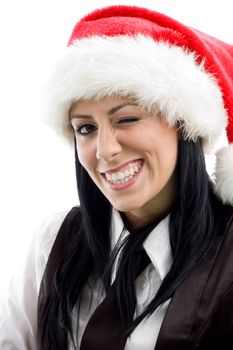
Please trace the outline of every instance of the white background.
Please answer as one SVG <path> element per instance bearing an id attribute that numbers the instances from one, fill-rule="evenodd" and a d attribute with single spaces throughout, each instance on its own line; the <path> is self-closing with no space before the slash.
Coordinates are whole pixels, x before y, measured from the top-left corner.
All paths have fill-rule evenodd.
<path id="1" fill-rule="evenodd" d="M 42 218 L 55 211 L 67 210 L 78 203 L 74 171 L 74 161 L 73 152 L 46 127 L 40 122 L 40 97 L 41 89 L 54 62 L 63 50 L 67 42 L 74 25 L 83 15 L 97 7 L 120 3 L 119 1 L 53 0 L 2 0 L 0 4 L 0 155 L 0 269 L 1 290 L 6 285 L 12 270 L 16 268 L 19 261 L 23 256 L 36 227 Z M 188 25 L 192 26 L 229 42 L 233 42 L 233 34 L 231 1 L 193 0 L 128 1 L 124 0 L 124 4 L 143 6 L 157 10 L 173 17 Z"/>

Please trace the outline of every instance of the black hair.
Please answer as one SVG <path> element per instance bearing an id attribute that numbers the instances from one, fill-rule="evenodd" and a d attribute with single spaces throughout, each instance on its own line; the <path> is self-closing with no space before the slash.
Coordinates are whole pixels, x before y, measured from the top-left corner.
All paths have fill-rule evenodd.
<path id="1" fill-rule="evenodd" d="M 117 301 L 125 330 L 125 334 L 129 335 L 144 318 L 152 313 L 159 305 L 172 297 L 180 284 L 187 275 L 204 257 L 211 245 L 224 232 L 224 216 L 227 211 L 222 203 L 216 196 L 212 187 L 212 183 L 206 170 L 205 161 L 200 138 L 195 142 L 181 139 L 179 141 L 179 148 L 176 168 L 177 186 L 177 193 L 175 202 L 170 212 L 169 229 L 173 262 L 157 293 L 141 315 L 134 319 L 136 300 L 134 282 L 144 258 L 142 244 L 157 223 L 157 219 L 137 230 L 123 242 L 120 261 L 116 278 L 116 289 Z M 93 182 L 79 161 L 77 153 L 75 150 L 76 164 L 76 174 L 81 213 L 80 226 L 77 230 L 77 237 L 70 244 L 66 255 L 61 266 L 58 266 L 53 283 L 53 300 L 50 300 L 50 306 L 46 318 L 39 320 L 39 342 L 42 350 L 56 349 L 54 336 L 56 325 L 60 322 L 68 335 L 74 340 L 76 334 L 72 334 L 72 310 L 80 302 L 82 289 L 94 270 L 102 280 L 105 290 L 109 290 L 110 284 L 111 268 L 116 254 L 111 255 L 110 248 L 110 231 L 112 207 L 110 203 Z M 57 321 L 48 326 L 48 319 Z"/>

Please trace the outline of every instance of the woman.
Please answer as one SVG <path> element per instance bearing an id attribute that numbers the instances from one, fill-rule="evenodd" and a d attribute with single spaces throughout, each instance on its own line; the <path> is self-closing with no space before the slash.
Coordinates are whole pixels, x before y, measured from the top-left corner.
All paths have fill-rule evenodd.
<path id="1" fill-rule="evenodd" d="M 94 11 L 76 24 L 70 39 L 67 52 L 58 64 L 47 87 L 46 98 L 47 122 L 75 146 L 77 183 L 80 205 L 68 213 L 60 213 L 47 222 L 33 245 L 17 295 L 12 294 L 4 311 L 0 339 L 1 349 L 134 349 L 231 349 L 233 345 L 233 225 L 233 114 L 232 95 L 233 47 L 193 29 L 189 28 L 166 16 L 146 9 L 126 6 L 114 6 Z M 210 180 L 205 167 L 204 152 L 212 147 L 223 130 L 225 130 L 229 144 L 217 154 L 215 181 Z"/>

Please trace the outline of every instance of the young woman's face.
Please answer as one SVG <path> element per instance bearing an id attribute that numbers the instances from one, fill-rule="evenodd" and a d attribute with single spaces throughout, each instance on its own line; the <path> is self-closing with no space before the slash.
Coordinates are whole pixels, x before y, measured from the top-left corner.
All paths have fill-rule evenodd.
<path id="1" fill-rule="evenodd" d="M 141 109 L 132 101 L 124 98 L 107 97 L 100 100 L 80 101 L 73 104 L 70 110 L 71 123 L 75 132 L 78 156 L 81 163 L 100 190 L 117 210 L 139 217 L 154 215 L 167 209 L 174 199 L 175 188 L 174 173 L 177 158 L 178 138 L 176 128 L 170 127 L 157 115 L 150 114 Z"/>

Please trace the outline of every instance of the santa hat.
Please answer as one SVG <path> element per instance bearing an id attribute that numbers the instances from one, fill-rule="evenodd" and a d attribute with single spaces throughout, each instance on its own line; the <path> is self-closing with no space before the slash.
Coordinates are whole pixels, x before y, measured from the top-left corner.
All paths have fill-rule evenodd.
<path id="1" fill-rule="evenodd" d="M 47 85 L 45 107 L 47 122 L 60 133 L 72 141 L 73 137 L 69 120 L 69 111 L 71 104 L 80 99 L 100 98 L 113 95 L 134 98 L 141 107 L 151 111 L 160 112 L 170 125 L 182 125 L 183 135 L 187 138 L 195 141 L 198 137 L 202 137 L 204 147 L 212 147 L 220 134 L 225 129 L 229 145 L 217 153 L 216 170 L 216 191 L 224 203 L 233 204 L 233 46 L 180 23 L 160 13 L 146 9 L 133 6 L 112 6 L 96 10 L 79 21 L 74 28 L 64 55 L 58 63 Z"/>

